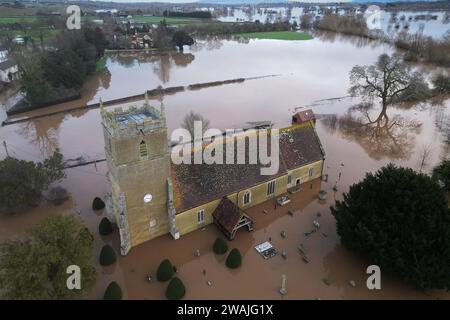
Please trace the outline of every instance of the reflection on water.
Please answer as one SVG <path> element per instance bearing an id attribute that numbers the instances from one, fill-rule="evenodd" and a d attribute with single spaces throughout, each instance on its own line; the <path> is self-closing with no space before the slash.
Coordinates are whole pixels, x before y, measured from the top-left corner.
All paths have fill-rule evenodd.
<path id="1" fill-rule="evenodd" d="M 368 38 L 356 36 L 344 35 L 339 33 L 333 32 L 328 32 L 319 30 L 313 31 L 313 36 L 318 38 L 322 41 L 332 43 L 336 41 L 343 43 L 349 43 L 358 48 L 368 47 L 375 48 L 380 46 L 383 42 L 380 40 L 372 40 Z"/>
<path id="2" fill-rule="evenodd" d="M 436 113 L 435 120 L 435 124 L 438 130 L 442 132 L 444 144 L 444 146 L 442 150 L 442 154 L 441 159 L 445 159 L 450 157 L 450 113 L 446 112 L 445 104 L 439 104 L 441 105 L 435 106 L 437 110 Z"/>
<path id="3" fill-rule="evenodd" d="M 414 136 L 420 133 L 421 123 L 416 120 L 407 119 L 406 117 L 399 114 L 389 116 L 386 109 L 374 117 L 370 113 L 373 105 L 361 104 L 351 108 L 343 115 L 339 116 L 335 114 L 329 115 L 324 115 L 321 121 L 331 133 L 340 133 L 344 139 L 354 141 L 361 145 L 370 157 L 376 160 L 387 158 L 390 160 L 397 160 L 408 159 L 411 155 L 415 143 Z"/>
<path id="4" fill-rule="evenodd" d="M 159 80 L 164 84 L 169 83 L 171 69 L 174 65 L 178 67 L 185 67 L 194 61 L 195 57 L 192 53 L 171 52 L 155 53 L 150 53 L 145 51 L 139 52 L 132 51 L 128 52 L 113 53 L 108 55 L 111 63 L 117 63 L 125 68 L 137 68 L 141 66 L 141 64 L 151 64 L 153 69 L 153 73 L 158 76 Z"/>
<path id="5" fill-rule="evenodd" d="M 64 120 L 66 116 L 65 114 L 58 114 L 51 117 L 50 121 L 36 119 L 18 124 L 18 128 L 17 133 L 24 137 L 40 151 L 40 156 L 44 159 L 50 157 L 56 149 L 59 149 L 58 131 L 61 124 Z M 81 110 L 73 115 L 76 117 L 82 117 L 88 110 Z"/>

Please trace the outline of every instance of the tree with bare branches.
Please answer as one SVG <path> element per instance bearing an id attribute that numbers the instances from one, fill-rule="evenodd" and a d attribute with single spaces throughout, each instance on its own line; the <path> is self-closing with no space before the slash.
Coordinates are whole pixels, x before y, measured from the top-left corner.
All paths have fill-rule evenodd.
<path id="1" fill-rule="evenodd" d="M 202 123 L 202 134 L 208 129 L 210 124 L 209 120 L 205 118 L 201 115 L 192 111 L 190 111 L 185 117 L 183 121 L 182 127 L 190 132 L 191 136 L 194 137 L 194 125 L 195 121 L 198 121 Z"/>
<path id="2" fill-rule="evenodd" d="M 383 54 L 378 57 L 377 61 L 374 65 L 368 66 L 364 66 L 356 65 L 351 69 L 350 76 L 351 87 L 348 92 L 353 96 L 359 96 L 367 100 L 371 100 L 375 98 L 380 98 L 382 103 L 383 112 L 385 112 L 389 104 L 401 101 L 405 94 L 409 90 L 416 88 L 418 83 L 425 82 L 418 72 L 412 72 L 408 66 L 403 61 L 400 55 L 396 54 L 391 55 Z"/>

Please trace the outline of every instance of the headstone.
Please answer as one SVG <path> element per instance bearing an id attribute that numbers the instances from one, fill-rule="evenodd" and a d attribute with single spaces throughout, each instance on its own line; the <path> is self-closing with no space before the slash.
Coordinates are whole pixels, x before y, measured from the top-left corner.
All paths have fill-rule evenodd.
<path id="1" fill-rule="evenodd" d="M 200 250 L 198 249 L 196 249 L 195 254 L 198 258 L 200 255 Z"/>
<path id="2" fill-rule="evenodd" d="M 327 192 L 324 190 L 320 190 L 318 194 L 319 201 L 320 200 L 326 200 L 327 196 Z"/>
<path id="3" fill-rule="evenodd" d="M 355 288 L 356 286 L 356 282 L 354 280 L 350 280 L 349 283 L 351 286 Z"/>
<path id="4" fill-rule="evenodd" d="M 298 247 L 298 251 L 299 250 L 301 254 L 305 255 L 306 254 L 306 250 L 304 246 L 302 245 L 304 244 L 300 244 Z"/>
<path id="5" fill-rule="evenodd" d="M 320 225 L 318 221 L 314 220 L 313 219 L 313 224 L 316 229 L 319 229 L 320 227 Z"/>
<path id="6" fill-rule="evenodd" d="M 281 295 L 285 295 L 287 294 L 286 283 L 286 277 L 283 273 L 282 278 L 282 282 L 281 287 L 279 291 L 279 292 Z"/>

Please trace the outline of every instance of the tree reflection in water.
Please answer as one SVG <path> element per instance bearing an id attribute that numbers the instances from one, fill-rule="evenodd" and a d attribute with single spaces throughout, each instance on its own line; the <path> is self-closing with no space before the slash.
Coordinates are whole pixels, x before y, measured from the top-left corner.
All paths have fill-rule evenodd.
<path id="1" fill-rule="evenodd" d="M 162 83 L 167 83 L 170 79 L 170 73 L 173 66 L 180 67 L 185 67 L 194 61 L 195 55 L 191 53 L 184 53 L 173 51 L 162 52 L 154 53 L 146 51 L 132 51 L 130 52 L 122 52 L 109 55 L 109 57 L 113 62 L 117 62 L 127 68 L 132 68 L 135 64 L 146 63 L 151 63 L 152 65 L 153 71 L 158 77 Z"/>
<path id="2" fill-rule="evenodd" d="M 404 116 L 398 115 L 388 116 L 386 109 L 375 117 L 371 116 L 372 105 L 366 104 L 360 104 L 349 109 L 345 114 L 341 116 L 334 114 L 322 116 L 321 121 L 329 132 L 341 134 L 345 139 L 357 142 L 367 153 L 370 157 L 376 160 L 380 160 L 384 158 L 391 160 L 406 160 L 411 156 L 414 146 L 415 135 L 421 132 L 421 123 L 408 119 Z"/>
<path id="3" fill-rule="evenodd" d="M 435 116 L 435 123 L 436 127 L 443 135 L 443 139 L 444 147 L 442 150 L 441 158 L 444 159 L 448 158 L 450 155 L 450 113 L 447 112 L 447 108 L 445 106 L 445 102 L 442 101 L 434 106 L 436 111 Z"/>
<path id="4" fill-rule="evenodd" d="M 20 124 L 19 131 L 18 129 L 19 134 L 27 138 L 31 144 L 37 147 L 40 153 L 40 158 L 45 159 L 51 156 L 56 149 L 59 149 L 59 143 L 58 132 L 61 125 L 67 117 L 68 114 L 60 113 L 49 117 L 37 119 L 33 119 Z M 81 117 L 88 112 L 88 109 L 80 109 L 70 113 L 71 116 L 77 118 Z"/>

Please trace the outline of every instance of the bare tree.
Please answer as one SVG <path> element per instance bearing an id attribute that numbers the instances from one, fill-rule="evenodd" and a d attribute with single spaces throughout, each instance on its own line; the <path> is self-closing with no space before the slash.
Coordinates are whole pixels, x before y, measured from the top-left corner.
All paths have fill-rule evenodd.
<path id="1" fill-rule="evenodd" d="M 354 66 L 350 73 L 350 81 L 352 85 L 348 92 L 353 96 L 359 96 L 365 99 L 372 99 L 376 97 L 381 99 L 383 110 L 384 113 L 388 105 L 398 100 L 401 94 L 410 88 L 420 78 L 420 74 L 411 72 L 410 68 L 403 62 L 401 56 L 395 54 L 391 56 L 383 54 L 378 57 L 376 64 L 369 66 Z"/>
<path id="2" fill-rule="evenodd" d="M 194 137 L 194 121 L 198 121 L 202 122 L 202 134 L 209 128 L 210 122 L 210 121 L 199 114 L 195 113 L 191 110 L 185 117 L 182 124 L 182 127 L 189 131 L 192 137 Z"/>

